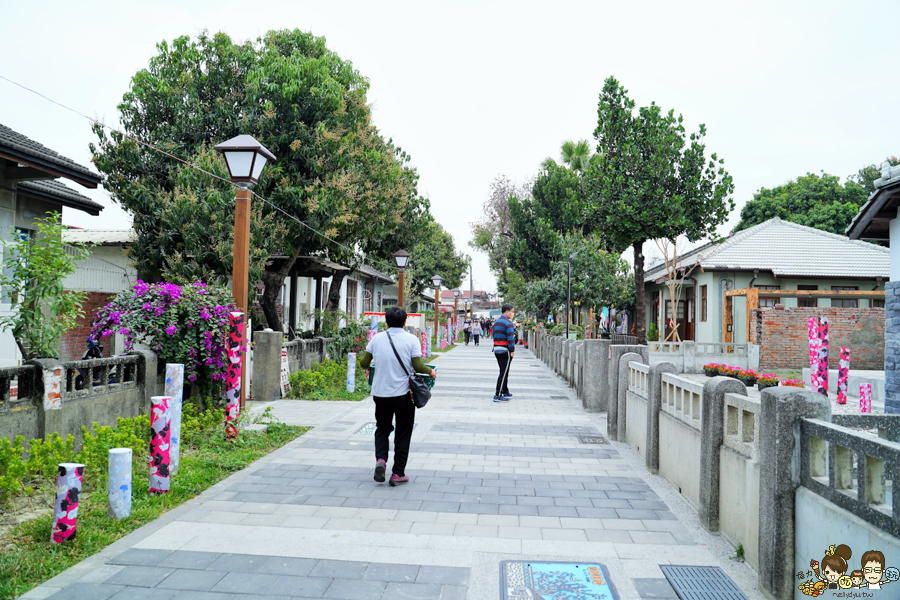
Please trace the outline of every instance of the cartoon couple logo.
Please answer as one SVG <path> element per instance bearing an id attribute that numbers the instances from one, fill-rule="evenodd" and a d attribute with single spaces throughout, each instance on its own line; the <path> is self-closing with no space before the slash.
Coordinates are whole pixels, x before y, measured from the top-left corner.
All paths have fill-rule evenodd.
<path id="1" fill-rule="evenodd" d="M 830 545 L 821 562 L 814 560 L 810 561 L 811 571 L 798 573 L 797 578 L 802 579 L 810 578 L 799 586 L 800 591 L 809 596 L 818 596 L 824 594 L 826 590 L 839 590 L 856 589 L 870 591 L 879 590 L 889 583 L 896 582 L 900 577 L 900 571 L 896 568 L 886 568 L 885 554 L 876 550 L 869 550 L 863 553 L 860 560 L 860 569 L 850 571 L 849 562 L 852 556 L 852 550 L 846 545 Z"/>

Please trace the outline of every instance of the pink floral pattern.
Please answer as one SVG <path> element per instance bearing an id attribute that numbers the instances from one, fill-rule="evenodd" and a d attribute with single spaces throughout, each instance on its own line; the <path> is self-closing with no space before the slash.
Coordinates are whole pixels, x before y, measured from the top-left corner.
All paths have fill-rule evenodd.
<path id="1" fill-rule="evenodd" d="M 871 413 L 872 385 L 871 383 L 860 384 L 860 402 L 859 404 L 861 413 Z"/>
<path id="2" fill-rule="evenodd" d="M 170 459 L 171 437 L 171 413 L 169 409 L 170 398 L 166 396 L 153 396 L 151 400 L 150 481 L 150 494 L 157 495 L 168 493 L 170 488 Z"/>
<path id="3" fill-rule="evenodd" d="M 230 312 L 230 329 L 227 341 L 228 368 L 226 378 L 226 422 L 225 431 L 226 439 L 231 440 L 237 438 L 237 421 L 240 409 L 241 362 L 244 340 L 244 315 L 240 312 Z"/>
<path id="4" fill-rule="evenodd" d="M 58 544 L 76 539 L 77 515 L 84 476 L 85 465 L 74 463 L 62 463 L 58 465 L 57 490 L 51 534 L 51 541 Z"/>
<path id="5" fill-rule="evenodd" d="M 847 404 L 848 375 L 850 360 L 850 348 L 845 347 L 841 347 L 840 352 L 840 357 L 838 375 L 837 404 Z"/>

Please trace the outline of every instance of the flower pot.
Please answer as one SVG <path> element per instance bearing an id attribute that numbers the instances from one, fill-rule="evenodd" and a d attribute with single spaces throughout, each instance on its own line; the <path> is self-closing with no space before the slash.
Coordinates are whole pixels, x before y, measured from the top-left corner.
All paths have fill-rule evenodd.
<path id="1" fill-rule="evenodd" d="M 776 387 L 779 385 L 776 383 L 772 383 L 768 384 L 758 383 L 757 385 L 758 391 L 762 391 L 767 388 L 772 387 Z"/>
<path id="2" fill-rule="evenodd" d="M 749 379 L 743 379 L 737 378 L 748 387 L 751 387 L 756 384 L 756 380 L 755 378 Z"/>

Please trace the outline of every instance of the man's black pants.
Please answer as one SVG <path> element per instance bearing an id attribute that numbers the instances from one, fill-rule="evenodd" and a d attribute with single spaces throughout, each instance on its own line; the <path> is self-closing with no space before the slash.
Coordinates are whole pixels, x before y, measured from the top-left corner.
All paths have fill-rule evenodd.
<path id="1" fill-rule="evenodd" d="M 509 368 L 510 369 L 512 357 L 508 352 L 503 352 L 501 353 L 495 353 L 499 368 L 499 374 L 497 382 L 495 395 L 507 394 L 509 393 L 508 384 Z"/>
<path id="2" fill-rule="evenodd" d="M 468 345 L 470 340 L 470 332 L 469 330 L 465 330 L 464 333 L 465 340 L 465 344 Z"/>
<path id="3" fill-rule="evenodd" d="M 416 409 L 409 393 L 395 397 L 374 397 L 376 425 L 375 438 L 375 447 L 376 459 L 388 460 L 390 445 L 389 434 L 394 431 L 393 422 L 396 416 L 396 428 L 394 440 L 394 460 L 392 472 L 400 476 L 405 475 L 405 467 L 407 462 Z"/>

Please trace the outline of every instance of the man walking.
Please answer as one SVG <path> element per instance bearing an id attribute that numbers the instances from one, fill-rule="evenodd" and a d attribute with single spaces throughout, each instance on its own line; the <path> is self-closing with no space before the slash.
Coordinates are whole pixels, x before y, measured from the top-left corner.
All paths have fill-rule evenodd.
<path id="1" fill-rule="evenodd" d="M 393 306 L 386 310 L 385 317 L 388 330 L 378 334 L 371 339 L 361 361 L 362 369 L 368 369 L 374 359 L 376 366 L 372 384 L 372 394 L 374 398 L 376 423 L 375 440 L 376 463 L 374 480 L 380 483 L 385 481 L 385 471 L 390 447 L 389 434 L 394 431 L 393 422 L 396 417 L 396 430 L 394 444 L 395 456 L 389 484 L 395 487 L 409 482 L 405 473 L 416 409 L 410 394 L 408 377 L 412 371 L 437 377 L 435 371 L 426 366 L 421 355 L 421 343 L 415 336 L 404 330 L 407 314 L 403 307 Z"/>
<path id="2" fill-rule="evenodd" d="M 494 402 L 508 402 L 512 395 L 508 388 L 508 378 L 509 370 L 515 349 L 514 335 L 515 331 L 512 321 L 515 312 L 512 304 L 504 304 L 501 309 L 503 315 L 494 323 L 492 331 L 494 353 L 499 367 L 499 374 L 493 399 Z"/>

